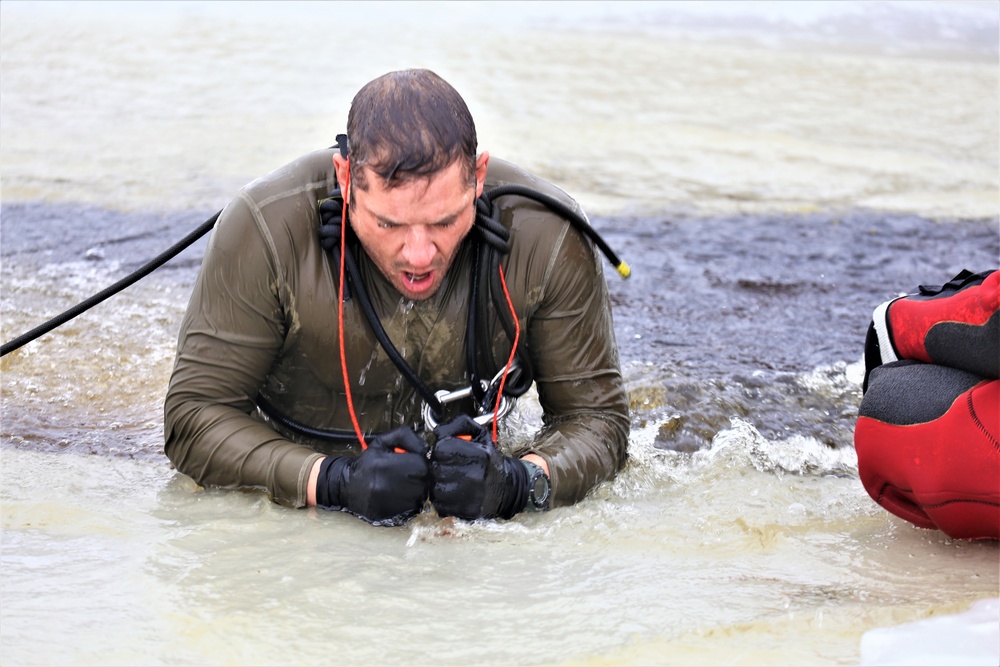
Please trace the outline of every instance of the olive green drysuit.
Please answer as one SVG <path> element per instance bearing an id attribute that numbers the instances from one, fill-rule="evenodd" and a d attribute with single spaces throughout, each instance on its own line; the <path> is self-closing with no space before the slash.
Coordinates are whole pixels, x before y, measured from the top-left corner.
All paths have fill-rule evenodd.
<path id="1" fill-rule="evenodd" d="M 315 461 L 325 454 L 358 453 L 357 445 L 335 446 L 299 437 L 265 418 L 255 406 L 258 393 L 290 419 L 320 429 L 351 430 L 339 353 L 337 309 L 339 266 L 320 245 L 318 203 L 337 185 L 331 149 L 310 154 L 246 186 L 223 211 L 213 232 L 180 332 L 176 361 L 165 402 L 165 452 L 177 469 L 205 486 L 263 489 L 276 501 L 298 507 L 306 504 L 307 477 Z M 511 252 L 501 260 L 533 370 L 545 425 L 520 455 L 532 452 L 545 458 L 551 472 L 553 506 L 575 503 L 600 481 L 611 478 L 626 460 L 629 418 L 602 265 L 589 241 L 544 206 L 516 195 L 498 198 L 502 224 L 510 230 Z M 473 252 L 467 237 L 437 294 L 422 302 L 403 299 L 362 250 L 357 262 L 377 315 L 398 351 L 432 391 L 467 387 L 465 336 Z M 422 429 L 421 400 L 378 343 L 354 297 L 344 306 L 345 348 L 355 410 L 364 433 L 384 432 L 403 424 Z M 563 191 L 495 157 L 490 162 L 485 188 L 508 183 L 524 184 L 580 209 Z M 511 345 L 491 310 L 492 353 L 499 370 L 507 360 Z"/>

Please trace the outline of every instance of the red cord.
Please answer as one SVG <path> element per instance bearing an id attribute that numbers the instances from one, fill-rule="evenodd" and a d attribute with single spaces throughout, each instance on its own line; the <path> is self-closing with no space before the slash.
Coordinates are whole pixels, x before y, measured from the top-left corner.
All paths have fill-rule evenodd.
<path id="1" fill-rule="evenodd" d="M 510 355 L 502 376 L 500 385 L 496 400 L 492 431 L 494 443 L 497 441 L 497 436 L 499 415 L 506 379 L 514 360 L 519 340 L 520 332 L 520 327 L 518 318 L 508 290 L 503 269 L 499 266 L 499 275 L 504 294 L 509 308 L 513 317 L 515 328 L 515 336 Z"/>
<path id="2" fill-rule="evenodd" d="M 338 303 L 338 315 L 339 347 L 345 392 L 349 411 L 355 433 L 362 449 L 367 449 L 367 444 L 357 418 L 353 402 L 345 352 L 345 344 L 343 310 L 345 290 L 345 264 L 348 211 L 347 202 L 347 194 L 350 183 L 350 172 L 348 167 L 343 194 L 341 229 L 341 242 L 339 276 L 340 292 Z"/>

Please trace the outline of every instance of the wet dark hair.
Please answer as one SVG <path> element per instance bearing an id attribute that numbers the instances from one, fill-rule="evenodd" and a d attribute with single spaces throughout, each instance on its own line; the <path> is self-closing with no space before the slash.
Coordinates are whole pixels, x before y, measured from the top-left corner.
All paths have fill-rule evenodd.
<path id="1" fill-rule="evenodd" d="M 477 143 L 475 124 L 463 99 L 453 87 L 436 74 L 428 70 L 413 69 L 388 73 L 366 84 L 355 96 L 348 117 L 347 132 L 350 145 L 351 181 L 362 190 L 367 190 L 364 166 L 369 167 L 384 180 L 387 188 L 417 178 L 428 178 L 460 159 L 464 160 L 470 184 L 474 184 Z"/>

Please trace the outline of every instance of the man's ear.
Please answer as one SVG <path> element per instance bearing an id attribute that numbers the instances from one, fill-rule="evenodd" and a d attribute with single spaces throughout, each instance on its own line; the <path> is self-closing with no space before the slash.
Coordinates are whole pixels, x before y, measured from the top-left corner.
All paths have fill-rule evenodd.
<path id="1" fill-rule="evenodd" d="M 349 181 L 350 165 L 349 158 L 345 158 L 339 153 L 333 154 L 333 163 L 335 167 L 338 183 L 345 201 L 349 201 Z"/>
<path id="2" fill-rule="evenodd" d="M 476 158 L 476 196 L 477 198 L 482 195 L 488 169 L 489 155 L 488 151 L 484 151 Z"/>

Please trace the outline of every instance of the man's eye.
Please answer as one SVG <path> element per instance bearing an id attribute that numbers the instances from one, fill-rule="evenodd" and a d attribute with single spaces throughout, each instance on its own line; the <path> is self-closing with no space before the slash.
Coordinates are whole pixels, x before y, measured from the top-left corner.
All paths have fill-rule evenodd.
<path id="1" fill-rule="evenodd" d="M 394 223 L 382 220 L 377 221 L 377 226 L 382 229 L 394 229 L 400 226 Z"/>

